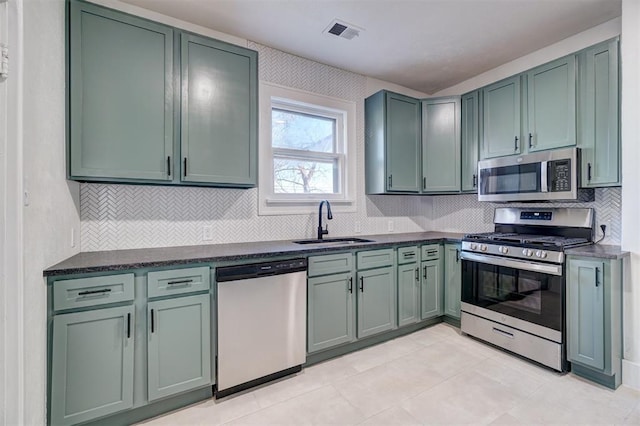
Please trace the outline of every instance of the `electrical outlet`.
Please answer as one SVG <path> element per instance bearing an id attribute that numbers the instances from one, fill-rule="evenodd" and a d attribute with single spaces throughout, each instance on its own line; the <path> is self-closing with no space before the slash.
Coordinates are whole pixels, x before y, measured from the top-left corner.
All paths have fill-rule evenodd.
<path id="1" fill-rule="evenodd" d="M 355 221 L 354 230 L 355 233 L 361 233 L 362 231 L 361 226 L 361 222 L 359 221 Z"/>
<path id="2" fill-rule="evenodd" d="M 209 241 L 213 240 L 213 229 L 211 225 L 205 225 L 203 228 L 203 238 L 202 236 L 203 241 Z"/>
<path id="3" fill-rule="evenodd" d="M 388 223 L 388 232 L 393 232 L 394 230 L 394 224 L 393 220 L 389 220 Z"/>

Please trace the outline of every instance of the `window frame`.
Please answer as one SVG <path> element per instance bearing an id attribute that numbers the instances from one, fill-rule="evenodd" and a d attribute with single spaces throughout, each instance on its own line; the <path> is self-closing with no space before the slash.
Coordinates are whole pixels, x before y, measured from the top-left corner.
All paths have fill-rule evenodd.
<path id="1" fill-rule="evenodd" d="M 319 202 L 326 199 L 332 203 L 333 211 L 356 212 L 355 186 L 356 182 L 355 165 L 356 150 L 355 145 L 355 129 L 356 107 L 355 102 L 335 98 L 265 82 L 260 82 L 260 132 L 259 155 L 259 215 L 294 214 L 308 214 L 315 211 Z M 327 153 L 286 148 L 273 148 L 272 143 L 272 109 L 276 109 L 314 116 L 326 117 L 335 120 L 335 145 L 333 153 Z M 274 171 L 273 164 L 275 156 L 287 157 L 302 160 L 337 161 L 339 186 L 338 192 L 333 194 L 288 193 L 290 194 L 274 193 Z"/>

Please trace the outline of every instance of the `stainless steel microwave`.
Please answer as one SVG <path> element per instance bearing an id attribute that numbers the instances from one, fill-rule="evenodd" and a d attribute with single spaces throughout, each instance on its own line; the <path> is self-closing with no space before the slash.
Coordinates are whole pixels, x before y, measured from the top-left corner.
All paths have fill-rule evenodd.
<path id="1" fill-rule="evenodd" d="M 483 160 L 478 163 L 478 200 L 503 202 L 510 201 L 533 201 L 574 200 L 578 199 L 579 152 L 578 148 L 567 148 L 522 155 Z"/>

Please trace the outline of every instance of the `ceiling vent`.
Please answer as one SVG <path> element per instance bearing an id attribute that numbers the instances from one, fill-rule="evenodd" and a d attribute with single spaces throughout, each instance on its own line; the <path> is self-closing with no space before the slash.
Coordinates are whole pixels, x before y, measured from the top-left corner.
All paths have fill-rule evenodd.
<path id="1" fill-rule="evenodd" d="M 330 34 L 336 36 L 350 40 L 358 36 L 363 29 L 357 27 L 351 24 L 337 20 L 332 21 L 330 25 L 326 29 L 325 27 L 324 33 Z"/>

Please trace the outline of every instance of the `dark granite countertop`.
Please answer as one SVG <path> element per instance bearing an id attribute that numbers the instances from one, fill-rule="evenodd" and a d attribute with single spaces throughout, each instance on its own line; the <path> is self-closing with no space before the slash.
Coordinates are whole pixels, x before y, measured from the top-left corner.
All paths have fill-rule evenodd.
<path id="1" fill-rule="evenodd" d="M 334 244 L 314 244 L 304 245 L 296 244 L 289 240 L 222 244 L 136 249 L 90 252 L 82 252 L 44 270 L 44 276 L 49 276 L 109 271 L 116 271 L 193 263 L 229 261 L 291 255 L 291 256 L 323 253 L 335 251 L 404 244 L 413 244 L 429 242 L 459 242 L 464 234 L 459 233 L 423 232 L 421 233 L 407 233 L 371 235 L 357 235 L 357 238 L 368 239 L 373 242 Z"/>
<path id="2" fill-rule="evenodd" d="M 630 252 L 622 251 L 620 246 L 614 245 L 607 245 L 595 244 L 593 245 L 584 246 L 568 249 L 565 252 L 566 255 L 607 259 L 621 259 L 629 255 Z"/>

